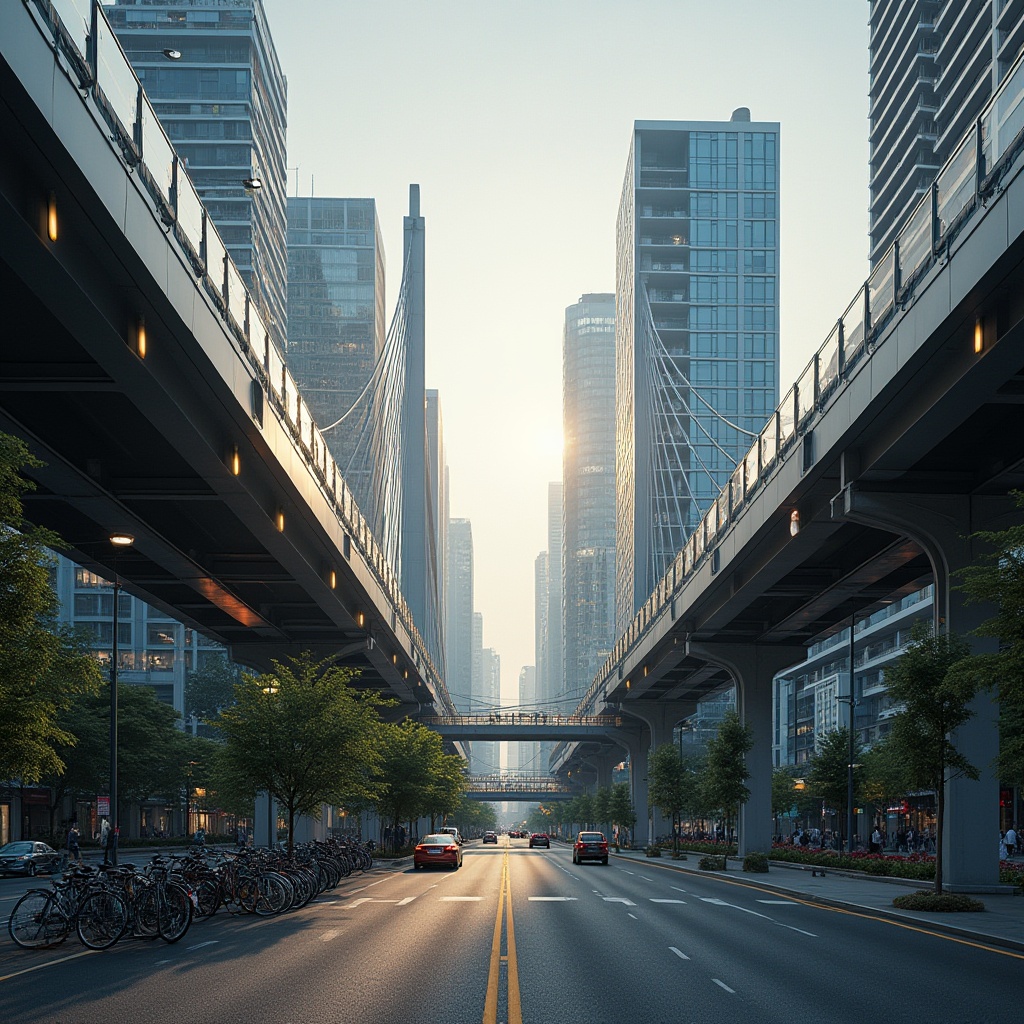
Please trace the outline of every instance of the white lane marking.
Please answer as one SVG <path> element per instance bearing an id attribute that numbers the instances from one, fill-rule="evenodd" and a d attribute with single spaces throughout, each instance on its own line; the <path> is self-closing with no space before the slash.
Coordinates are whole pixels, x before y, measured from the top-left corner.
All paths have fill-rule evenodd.
<path id="1" fill-rule="evenodd" d="M 574 897 L 556 896 L 530 896 L 527 901 L 544 902 L 564 902 L 577 901 L 578 898 Z"/>
<path id="2" fill-rule="evenodd" d="M 340 935 L 340 930 L 336 929 L 332 929 L 325 932 L 321 937 L 321 941 L 327 942 L 335 938 L 339 933 Z"/>
<path id="3" fill-rule="evenodd" d="M 687 893 L 687 890 L 675 886 L 671 886 L 669 887 L 675 891 L 676 891 L 684 893 Z"/>
<path id="4" fill-rule="evenodd" d="M 634 919 L 634 920 L 638 920 L 638 918 L 634 915 L 632 913 L 628 913 L 628 916 Z"/>
<path id="5" fill-rule="evenodd" d="M 650 902 L 661 904 L 672 904 L 685 905 L 687 901 L 683 901 L 678 899 L 650 898 Z"/>
<path id="6" fill-rule="evenodd" d="M 735 994 L 735 990 L 732 989 L 723 982 L 716 978 L 710 979 L 717 985 L 726 991 L 732 994 Z"/>
<path id="7" fill-rule="evenodd" d="M 95 950 L 87 950 L 85 951 L 35 965 L 7 975 L 0 976 L 0 982 L 8 980 L 12 978 L 39 970 L 75 959 L 94 954 L 101 951 Z"/>
<path id="8" fill-rule="evenodd" d="M 630 906 L 636 906 L 636 903 L 624 897 L 612 897 L 606 896 L 601 898 L 606 902 L 612 902 L 621 903 Z"/>
<path id="9" fill-rule="evenodd" d="M 794 926 L 782 924 L 776 921 L 781 927 L 787 928 L 786 929 L 795 931 L 803 935 L 816 938 L 818 937 L 816 934 L 805 931 Z"/>
<path id="10" fill-rule="evenodd" d="M 165 959 L 156 962 L 155 966 L 162 966 L 171 963 L 171 959 Z"/>
<path id="11" fill-rule="evenodd" d="M 377 881 L 353 890 L 346 895 L 350 896 L 367 889 L 378 885 L 390 879 L 384 878 Z"/>
<path id="12" fill-rule="evenodd" d="M 191 946 L 186 947 L 186 951 L 191 951 L 199 949 L 210 945 L 217 944 L 220 940 L 207 940 Z"/>
<path id="13" fill-rule="evenodd" d="M 770 916 L 758 913 L 758 912 L 736 905 L 731 904 L 716 898 L 700 898 L 705 902 L 720 906 L 729 907 L 770 921 L 774 920 Z"/>
<path id="14" fill-rule="evenodd" d="M 781 899 L 779 900 L 760 899 L 756 901 L 761 904 L 787 906 L 793 906 L 797 905 L 794 901 Z"/>
<path id="15" fill-rule="evenodd" d="M 643 880 L 650 881 L 654 881 L 654 880 L 646 876 L 637 876 L 639 877 Z"/>
<path id="16" fill-rule="evenodd" d="M 402 899 L 397 902 L 398 907 L 405 906 L 414 901 L 416 898 L 415 896 L 411 896 Z"/>
<path id="17" fill-rule="evenodd" d="M 669 947 L 669 950 L 679 957 L 681 959 L 686 960 L 690 960 L 690 957 L 683 953 L 676 947 Z"/>
<path id="18" fill-rule="evenodd" d="M 630 875 L 634 875 L 635 873 L 626 869 L 622 868 L 619 869 L 623 871 L 623 872 Z"/>
<path id="19" fill-rule="evenodd" d="M 373 902 L 373 899 L 369 897 L 361 897 L 348 904 L 340 906 L 339 909 L 344 910 L 354 909 L 364 903 Z"/>
<path id="20" fill-rule="evenodd" d="M 481 901 L 485 898 L 481 896 L 443 896 L 439 898 L 440 901 L 463 902 L 476 902 Z"/>

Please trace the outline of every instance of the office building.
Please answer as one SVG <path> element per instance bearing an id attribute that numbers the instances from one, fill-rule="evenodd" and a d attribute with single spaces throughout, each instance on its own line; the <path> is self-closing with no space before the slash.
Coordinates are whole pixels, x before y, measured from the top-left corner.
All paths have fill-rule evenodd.
<path id="1" fill-rule="evenodd" d="M 472 709 L 473 655 L 473 543 L 471 522 L 467 519 L 451 519 L 448 524 L 448 546 L 446 603 L 446 683 L 454 705 L 460 713 L 470 713 Z"/>
<path id="2" fill-rule="evenodd" d="M 437 389 L 427 389 L 426 394 L 427 471 L 428 500 L 427 505 L 428 567 L 427 580 L 436 588 L 431 606 L 440 611 L 428 626 L 431 631 L 428 645 L 442 679 L 446 677 L 446 646 L 444 632 L 446 627 L 448 526 L 449 518 L 449 473 L 445 450 L 442 410 Z"/>
<path id="3" fill-rule="evenodd" d="M 286 177 L 286 82 L 276 54 L 262 0 L 117 0 L 103 10 L 141 81 L 161 123 L 187 167 L 188 174 L 258 306 L 278 347 L 283 351 L 287 334 Z M 178 51 L 181 59 L 169 60 L 164 51 Z"/>
<path id="4" fill-rule="evenodd" d="M 508 768 L 512 772 L 534 773 L 539 771 L 539 744 L 535 741 L 528 742 L 518 741 L 509 744 Z M 536 667 L 531 665 L 521 667 L 518 682 L 518 708 L 523 711 L 533 709 L 536 705 Z"/>
<path id="5" fill-rule="evenodd" d="M 748 109 L 739 107 L 728 122 L 636 121 L 634 127 L 617 222 L 616 395 L 616 634 L 621 635 L 718 494 L 778 403 L 779 124 L 751 121 Z"/>
<path id="6" fill-rule="evenodd" d="M 611 294 L 586 294 L 566 309 L 563 339 L 563 610 L 564 681 L 561 694 L 563 710 L 571 710 L 586 692 L 615 643 L 615 296 Z"/>
<path id="7" fill-rule="evenodd" d="M 500 657 L 494 649 L 488 647 L 481 649 L 479 658 L 480 672 L 475 689 L 477 713 L 489 713 L 500 706 Z M 473 741 L 472 746 L 472 770 L 473 774 L 492 775 L 500 772 L 501 743 L 497 741 Z"/>
<path id="8" fill-rule="evenodd" d="M 287 198 L 288 233 L 288 321 L 287 364 L 361 510 L 372 524 L 375 520 L 375 497 L 384 489 L 374 477 L 374 460 L 370 457 L 374 410 L 366 392 L 385 343 L 385 258 L 375 200 L 319 197 Z"/>

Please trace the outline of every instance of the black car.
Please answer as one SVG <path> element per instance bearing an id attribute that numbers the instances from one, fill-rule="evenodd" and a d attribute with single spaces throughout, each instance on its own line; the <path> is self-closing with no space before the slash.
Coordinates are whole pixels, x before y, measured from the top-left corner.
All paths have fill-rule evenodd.
<path id="1" fill-rule="evenodd" d="M 10 842 L 0 848 L 0 876 L 15 875 L 33 876 L 40 872 L 51 873 L 59 867 L 61 855 L 45 843 L 35 841 L 23 840 Z"/>
<path id="2" fill-rule="evenodd" d="M 498 840 L 496 833 L 492 831 L 488 831 L 483 834 L 482 843 L 492 843 L 497 844 Z"/>
<path id="3" fill-rule="evenodd" d="M 549 836 L 545 833 L 534 833 L 530 835 L 529 844 L 530 848 L 542 846 L 546 848 L 550 848 L 550 841 Z"/>

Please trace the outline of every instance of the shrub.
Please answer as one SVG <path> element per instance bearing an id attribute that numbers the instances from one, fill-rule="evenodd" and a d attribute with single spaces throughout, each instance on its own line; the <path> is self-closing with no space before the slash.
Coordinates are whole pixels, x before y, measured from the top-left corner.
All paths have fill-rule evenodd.
<path id="1" fill-rule="evenodd" d="M 930 912 L 959 912 L 982 911 L 986 908 L 982 902 L 960 893 L 937 893 L 927 890 L 922 890 L 911 894 L 902 895 L 893 899 L 893 906 L 899 909 Z"/>
<path id="2" fill-rule="evenodd" d="M 661 857 L 661 848 L 655 845 L 652 845 L 647 847 L 645 852 L 647 857 Z"/>
<path id="3" fill-rule="evenodd" d="M 726 870 L 726 856 L 703 855 L 698 864 L 700 870 L 709 871 L 722 871 Z"/>
<path id="4" fill-rule="evenodd" d="M 770 870 L 767 855 L 762 852 L 752 852 L 744 856 L 742 868 L 744 872 L 759 873 L 766 873 Z"/>

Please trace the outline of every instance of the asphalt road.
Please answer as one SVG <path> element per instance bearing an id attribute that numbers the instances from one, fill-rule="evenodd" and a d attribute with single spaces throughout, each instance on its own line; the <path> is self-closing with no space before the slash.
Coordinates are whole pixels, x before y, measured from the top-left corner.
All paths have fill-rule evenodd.
<path id="1" fill-rule="evenodd" d="M 4 931 L 0 946 L 0 1023 L 5 1024 L 165 1024 L 206 1020 L 226 1024 L 410 1024 L 422 1021 L 495 1024 L 642 1022 L 866 1022 L 926 1020 L 931 1024 L 1004 1024 L 1019 1017 L 1024 986 L 1024 956 L 883 918 L 811 905 L 760 889 L 749 875 L 729 880 L 672 871 L 654 861 L 572 866 L 569 848 L 528 850 L 525 840 L 502 839 L 497 847 L 468 843 L 460 871 L 377 870 L 351 878 L 301 911 L 270 919 L 219 915 L 196 923 L 182 942 L 125 941 L 105 953 L 89 953 L 73 937 L 56 950 L 19 951 Z M 0 880 L 0 916 L 6 917 L 27 882 Z"/>

